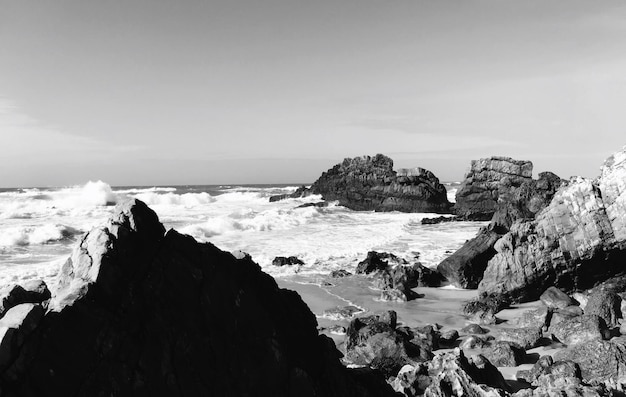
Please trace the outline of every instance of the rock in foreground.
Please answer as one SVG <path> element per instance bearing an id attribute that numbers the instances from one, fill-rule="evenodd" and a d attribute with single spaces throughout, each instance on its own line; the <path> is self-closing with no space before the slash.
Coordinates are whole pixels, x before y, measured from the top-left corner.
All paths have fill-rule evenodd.
<path id="1" fill-rule="evenodd" d="M 247 256 L 238 259 L 210 244 L 202 244 L 173 230 L 166 232 L 154 212 L 137 199 L 119 206 L 107 224 L 86 234 L 61 271 L 58 288 L 53 294 L 49 310 L 43 317 L 32 311 L 37 303 L 23 304 L 10 310 L 12 318 L 22 321 L 23 326 L 15 328 L 29 332 L 22 343 L 0 351 L 0 391 L 3 396 L 102 396 L 106 395 L 125 396 L 334 396 L 387 395 L 390 389 L 381 378 L 345 369 L 339 362 L 340 354 L 330 339 L 317 333 L 315 317 L 295 292 L 278 288 L 274 280 Z M 1 345 L 8 343 L 5 332 Z"/>

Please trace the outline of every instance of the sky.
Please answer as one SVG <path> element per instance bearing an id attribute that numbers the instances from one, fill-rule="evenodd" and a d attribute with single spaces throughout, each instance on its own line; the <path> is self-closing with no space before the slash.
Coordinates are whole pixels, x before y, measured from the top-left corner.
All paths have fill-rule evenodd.
<path id="1" fill-rule="evenodd" d="M 323 172 L 346 157 L 380 153 L 393 157 L 396 167 L 422 167 L 431 170 L 443 181 L 460 181 L 473 159 L 498 155 L 533 161 L 535 173 L 550 170 L 565 178 L 574 175 L 596 177 L 605 158 L 626 144 L 626 3 L 620 1 L 542 0 L 306 0 L 165 1 L 161 0 L 0 0 L 0 187 L 79 185 L 98 178 L 112 185 L 148 185 L 312 182 Z"/>

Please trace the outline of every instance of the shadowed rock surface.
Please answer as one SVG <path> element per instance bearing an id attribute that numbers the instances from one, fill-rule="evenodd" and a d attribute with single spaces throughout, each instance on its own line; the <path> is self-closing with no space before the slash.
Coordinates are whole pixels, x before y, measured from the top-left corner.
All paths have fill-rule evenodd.
<path id="1" fill-rule="evenodd" d="M 317 333 L 315 317 L 296 292 L 278 288 L 274 280 L 246 255 L 236 258 L 208 243 L 202 244 L 173 230 L 166 232 L 154 212 L 137 199 L 118 206 L 107 224 L 86 234 L 63 267 L 47 313 L 43 315 L 43 307 L 37 303 L 27 303 L 11 308 L 1 321 L 10 325 L 2 336 L 0 355 L 0 393 L 4 396 L 244 396 L 336 396 L 389 395 L 390 389 L 381 378 L 368 372 L 348 370 L 339 363 L 340 354 L 330 339 Z"/>
<path id="2" fill-rule="evenodd" d="M 577 177 L 571 179 L 568 185 L 560 188 L 548 206 L 539 213 L 534 220 L 517 220 L 508 231 L 494 246 L 497 252 L 489 262 L 479 286 L 479 291 L 504 293 L 516 301 L 535 300 L 548 286 L 555 286 L 567 292 L 587 288 L 625 270 L 626 252 L 626 148 L 607 159 L 597 180 L 593 180 Z"/>
<path id="3" fill-rule="evenodd" d="M 313 194 L 321 194 L 325 201 L 338 200 L 340 205 L 355 210 L 449 213 L 451 205 L 447 199 L 446 189 L 432 172 L 419 168 L 393 170 L 393 159 L 378 153 L 375 157 L 367 156 L 352 158 L 347 158 L 324 173 L 313 184 L 310 189 Z"/>

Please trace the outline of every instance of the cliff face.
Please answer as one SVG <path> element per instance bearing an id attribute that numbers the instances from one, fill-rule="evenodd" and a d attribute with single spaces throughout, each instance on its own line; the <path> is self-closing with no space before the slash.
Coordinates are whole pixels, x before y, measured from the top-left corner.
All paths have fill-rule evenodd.
<path id="1" fill-rule="evenodd" d="M 311 191 L 315 194 L 321 194 L 325 200 L 338 200 L 342 206 L 355 210 L 449 213 L 451 204 L 447 200 L 446 189 L 430 171 L 420 168 L 393 170 L 393 162 L 389 157 L 379 154 L 373 157 L 366 156 L 347 159 L 322 174 L 318 180 L 311 186 Z"/>
<path id="2" fill-rule="evenodd" d="M 516 221 L 511 228 L 494 246 L 497 252 L 489 262 L 479 287 L 481 291 L 503 293 L 518 301 L 537 298 L 540 292 L 553 285 L 565 290 L 586 288 L 615 274 L 626 270 L 626 148 L 607 159 L 603 167 L 601 175 L 596 181 L 578 177 L 572 179 L 567 186 L 560 188 L 548 206 L 537 214 L 534 220 Z"/>
<path id="3" fill-rule="evenodd" d="M 505 157 L 492 157 L 472 161 L 470 169 L 456 194 L 455 210 L 456 214 L 470 220 L 490 220 L 498 208 L 498 200 L 501 195 L 512 195 L 511 191 L 520 187 L 524 182 L 531 181 L 533 165 L 530 161 L 520 161 Z"/>
<path id="4" fill-rule="evenodd" d="M 345 369 L 339 362 L 340 355 L 330 338 L 318 335 L 315 317 L 295 292 L 278 288 L 274 280 L 245 254 L 235 256 L 171 230 L 166 233 L 156 214 L 140 201 L 134 200 L 118 207 L 108 223 L 87 233 L 62 268 L 57 289 L 49 302 L 24 303 L 9 309 L 0 321 L 0 393 L 4 396 L 201 396 L 328 396 L 387 395 L 389 389 L 379 377 L 367 377 L 368 385 L 363 385 L 364 375 Z"/>

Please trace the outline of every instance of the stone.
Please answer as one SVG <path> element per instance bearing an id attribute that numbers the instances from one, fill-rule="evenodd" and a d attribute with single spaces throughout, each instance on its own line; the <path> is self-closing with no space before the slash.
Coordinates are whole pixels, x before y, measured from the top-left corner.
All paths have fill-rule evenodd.
<path id="1" fill-rule="evenodd" d="M 270 196 L 269 201 L 274 202 L 283 200 L 288 199 L 294 199 L 306 197 L 312 194 L 311 190 L 305 186 L 299 186 L 293 193 L 289 193 Z"/>
<path id="2" fill-rule="evenodd" d="M 457 397 L 466 396 L 484 397 L 489 396 L 507 396 L 508 387 L 501 373 L 485 357 L 478 355 L 467 358 L 459 348 L 449 352 L 436 355 L 428 366 L 428 371 L 431 376 L 431 383 L 424 392 L 425 397 L 453 396 Z"/>
<path id="3" fill-rule="evenodd" d="M 594 314 L 600 316 L 606 323 L 610 327 L 615 327 L 619 325 L 619 321 L 622 317 L 621 306 L 622 298 L 614 292 L 598 290 L 593 292 L 589 296 L 588 301 L 584 311 L 587 314 Z"/>
<path id="4" fill-rule="evenodd" d="M 304 265 L 304 262 L 298 258 L 294 256 L 286 257 L 280 256 L 273 258 L 272 265 L 280 267 L 285 266 Z"/>
<path id="5" fill-rule="evenodd" d="M 519 327 L 526 328 L 527 327 L 541 329 L 547 328 L 550 322 L 552 315 L 552 311 L 544 306 L 524 311 L 521 316 L 517 320 L 517 324 Z"/>
<path id="6" fill-rule="evenodd" d="M 490 346 L 494 338 L 490 336 L 487 337 L 475 335 L 472 335 L 461 342 L 459 347 L 464 350 L 471 349 L 484 348 Z"/>
<path id="7" fill-rule="evenodd" d="M 503 341 L 512 342 L 519 345 L 525 349 L 530 349 L 537 346 L 542 336 L 541 328 L 535 327 L 522 327 L 518 328 L 501 328 L 499 334 L 496 338 L 497 341 Z"/>
<path id="8" fill-rule="evenodd" d="M 602 169 L 601 176 L 594 180 L 578 177 L 574 177 L 557 191 L 549 205 L 538 213 L 533 220 L 517 220 L 500 240 L 504 242 L 495 245 L 497 253 L 490 259 L 478 289 L 483 292 L 505 294 L 516 302 L 537 299 L 537 293 L 553 286 L 567 292 L 586 289 L 617 274 L 626 260 L 626 229 L 624 225 L 624 213 L 620 214 L 626 201 L 626 189 L 623 182 L 626 177 L 626 148 L 607 159 Z"/>
<path id="9" fill-rule="evenodd" d="M 455 344 L 459 337 L 459 333 L 457 330 L 453 329 L 449 329 L 440 333 L 439 340 L 440 344 L 449 346 Z"/>
<path id="10" fill-rule="evenodd" d="M 424 363 L 417 363 L 415 366 L 411 365 L 406 365 L 402 367 L 395 378 L 391 382 L 393 389 L 397 392 L 410 397 L 422 395 L 431 382 L 431 378 L 428 374 L 428 366 Z"/>
<path id="11" fill-rule="evenodd" d="M 516 377 L 519 380 L 521 380 L 531 384 L 535 383 L 539 376 L 545 373 L 550 366 L 554 363 L 553 357 L 549 355 L 545 355 L 540 357 L 530 370 L 521 370 L 517 372 Z"/>
<path id="12" fill-rule="evenodd" d="M 594 339 L 578 345 L 556 352 L 554 356 L 555 361 L 572 361 L 578 364 L 580 368 L 583 380 L 587 382 L 598 382 L 603 383 L 606 381 L 620 383 L 626 382 L 626 347 L 623 343 Z"/>
<path id="13" fill-rule="evenodd" d="M 488 329 L 484 328 L 477 324 L 470 324 L 461 329 L 461 332 L 468 334 L 480 334 L 478 335 L 484 334 L 490 332 Z"/>
<path id="14" fill-rule="evenodd" d="M 348 277 L 352 275 L 350 272 L 343 269 L 338 269 L 340 270 L 335 270 L 330 273 L 330 277 L 335 278 L 341 278 Z"/>
<path id="15" fill-rule="evenodd" d="M 550 325 L 548 332 L 555 339 L 567 345 L 577 345 L 586 343 L 591 341 L 604 339 L 608 337 L 608 332 L 606 324 L 602 318 L 596 315 L 583 315 L 566 319 L 555 324 Z"/>
<path id="16" fill-rule="evenodd" d="M 329 332 L 332 334 L 337 335 L 346 335 L 347 331 L 346 327 L 339 325 L 334 325 L 329 328 Z"/>
<path id="17" fill-rule="evenodd" d="M 310 191 L 314 194 L 321 194 L 325 201 L 338 201 L 340 205 L 344 206 L 353 210 L 366 211 L 391 211 L 433 213 L 450 213 L 451 204 L 448 202 L 446 189 L 432 172 L 421 168 L 393 170 L 393 160 L 381 154 L 374 156 L 365 156 L 353 158 L 347 158 L 324 173 L 312 184 Z"/>
<path id="18" fill-rule="evenodd" d="M 530 161 L 520 161 L 505 157 L 492 157 L 472 161 L 470 168 L 456 194 L 455 211 L 457 215 L 474 220 L 490 220 L 497 209 L 500 191 L 521 186 L 523 182 L 532 180 L 532 172 L 533 166 Z"/>
<path id="19" fill-rule="evenodd" d="M 10 364 L 14 362 L 19 355 L 20 350 L 26 339 L 35 329 L 41 320 L 44 314 L 44 309 L 40 304 L 30 303 L 21 303 L 8 309 L 0 321 L 0 373 L 4 372 Z"/>
<path id="20" fill-rule="evenodd" d="M 518 344 L 507 341 L 497 341 L 490 345 L 489 348 L 483 350 L 482 353 L 489 361 L 489 362 L 498 367 L 513 367 L 523 364 L 526 357 L 526 351 Z"/>
<path id="21" fill-rule="evenodd" d="M 510 302 L 503 294 L 486 294 L 482 293 L 478 298 L 465 303 L 462 308 L 463 313 L 468 316 L 469 320 L 473 323 L 484 324 L 496 324 L 496 313 L 509 306 Z"/>
<path id="22" fill-rule="evenodd" d="M 24 282 L 20 285 L 13 285 L 0 289 L 0 318 L 7 311 L 13 307 L 23 303 L 41 303 L 50 299 L 51 293 L 43 280 L 32 280 Z"/>
<path id="23" fill-rule="evenodd" d="M 341 355 L 330 338 L 318 334 L 316 318 L 297 293 L 279 288 L 275 281 L 247 256 L 239 259 L 209 243 L 200 243 L 173 230 L 167 232 L 154 212 L 139 200 L 129 200 L 118 205 L 109 219 L 82 237 L 61 270 L 47 311 L 21 345 L 12 354 L 11 364 L 0 372 L 0 388 L 5 396 L 71 395 L 76 396 L 112 395 L 190 396 L 199 395 L 263 395 L 288 396 L 293 394 L 325 396 L 392 395 L 393 391 L 378 373 L 349 370 L 340 363 Z M 44 310 L 35 304 L 32 310 Z"/>
<path id="24" fill-rule="evenodd" d="M 568 295 L 559 289 L 553 286 L 551 286 L 542 293 L 540 297 L 541 302 L 548 308 L 557 309 L 562 309 L 572 305 L 576 302 Z"/>
<path id="25" fill-rule="evenodd" d="M 363 309 L 359 307 L 351 305 L 345 306 L 339 306 L 334 308 L 328 309 L 323 312 L 323 317 L 333 320 L 339 321 L 340 320 L 350 320 L 357 314 L 363 312 Z"/>

